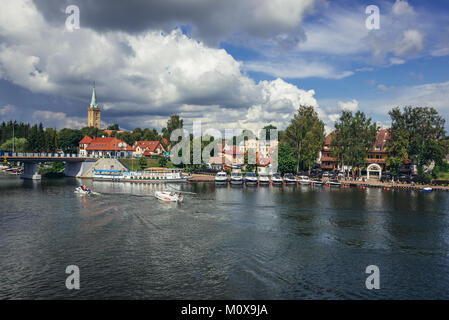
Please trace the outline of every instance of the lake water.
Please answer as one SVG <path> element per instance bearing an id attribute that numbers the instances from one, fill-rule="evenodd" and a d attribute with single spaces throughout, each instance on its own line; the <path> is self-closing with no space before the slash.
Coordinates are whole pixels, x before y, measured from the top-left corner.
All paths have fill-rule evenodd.
<path id="1" fill-rule="evenodd" d="M 217 186 L 205 183 L 187 184 L 178 187 L 198 194 L 186 196 L 182 204 L 160 202 L 153 195 L 155 190 L 165 189 L 160 185 L 129 184 L 85 181 L 69 178 L 33 182 L 2 175 L 0 179 L 0 298 L 63 299 L 77 298 L 174 299 L 424 299 L 449 298 L 449 193 L 426 193 L 414 191 L 387 191 L 379 189 L 339 189 L 286 186 L 246 187 Z M 65 286 L 67 265 L 76 265 L 80 268 L 81 289 L 69 291 Z M 366 290 L 367 265 L 377 265 L 380 270 L 380 290 Z M 74 188 L 85 183 L 101 195 L 83 196 L 72 193 Z"/>

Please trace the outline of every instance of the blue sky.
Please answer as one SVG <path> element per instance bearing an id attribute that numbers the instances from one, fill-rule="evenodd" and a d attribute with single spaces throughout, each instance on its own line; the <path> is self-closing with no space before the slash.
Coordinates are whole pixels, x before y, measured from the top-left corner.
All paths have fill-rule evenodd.
<path id="1" fill-rule="evenodd" d="M 283 129 L 300 104 L 313 104 L 329 131 L 343 109 L 364 111 L 382 126 L 389 126 L 388 111 L 394 106 L 417 105 L 435 107 L 449 121 L 449 8 L 445 1 L 391 0 L 378 1 L 278 0 L 215 1 L 199 0 L 152 2 L 137 0 L 119 4 L 102 0 L 94 1 L 20 0 L 3 4 L 0 16 L 0 120 L 41 121 L 54 128 L 85 126 L 92 81 L 96 81 L 98 99 L 102 109 L 103 126 L 117 122 L 125 129 L 140 127 L 162 128 L 170 114 L 178 113 L 189 123 L 200 119 L 206 128 L 258 128 L 270 122 Z M 376 5 L 380 11 L 380 29 L 368 31 L 364 21 L 369 17 L 365 12 L 368 5 Z M 80 10 L 80 29 L 67 30 L 65 8 L 75 4 Z"/>

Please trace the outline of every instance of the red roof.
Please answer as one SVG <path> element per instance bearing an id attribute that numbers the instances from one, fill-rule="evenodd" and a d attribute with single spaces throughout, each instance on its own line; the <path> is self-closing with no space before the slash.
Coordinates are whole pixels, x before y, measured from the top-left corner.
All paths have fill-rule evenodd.
<path id="1" fill-rule="evenodd" d="M 127 144 L 122 140 L 112 137 L 102 137 L 100 138 L 96 138 L 92 139 L 92 140 L 87 147 L 86 150 L 90 150 L 97 151 L 95 150 L 108 151 L 132 151 L 133 149 Z M 121 143 L 125 146 L 123 147 L 119 147 L 120 142 Z"/>
<path id="2" fill-rule="evenodd" d="M 377 147 L 380 151 L 384 151 L 387 142 L 390 137 L 390 130 L 386 129 L 383 129 L 378 132 L 376 137 L 376 141 L 374 147 L 374 149 L 375 151 Z"/>
<path id="3" fill-rule="evenodd" d="M 91 142 L 93 139 L 86 135 L 79 143 L 80 144 L 87 144 L 91 143 Z"/>
<path id="4" fill-rule="evenodd" d="M 119 131 L 113 130 L 103 130 L 106 134 L 107 132 L 107 134 L 109 137 L 112 133 L 113 131 L 117 131 L 115 132 L 118 134 L 126 132 L 122 130 L 117 130 Z"/>
<path id="5" fill-rule="evenodd" d="M 159 145 L 162 149 L 163 148 L 161 142 L 159 141 L 136 141 L 134 147 L 135 150 L 138 146 L 139 147 L 147 152 L 151 153 L 155 152 Z"/>

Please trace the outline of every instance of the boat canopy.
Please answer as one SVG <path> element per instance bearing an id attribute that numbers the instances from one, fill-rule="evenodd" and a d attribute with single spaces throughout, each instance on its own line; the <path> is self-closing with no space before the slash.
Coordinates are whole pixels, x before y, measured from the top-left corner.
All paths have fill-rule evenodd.
<path id="1" fill-rule="evenodd" d="M 122 170 L 108 170 L 94 169 L 93 171 L 97 173 L 121 173 L 124 171 Z"/>

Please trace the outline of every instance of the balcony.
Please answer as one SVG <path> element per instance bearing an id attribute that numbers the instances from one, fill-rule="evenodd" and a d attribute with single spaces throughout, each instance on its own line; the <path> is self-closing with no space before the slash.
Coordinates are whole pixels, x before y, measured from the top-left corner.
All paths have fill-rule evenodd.
<path id="1" fill-rule="evenodd" d="M 368 164 L 386 164 L 386 159 L 367 159 L 366 162 Z"/>

